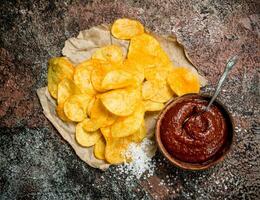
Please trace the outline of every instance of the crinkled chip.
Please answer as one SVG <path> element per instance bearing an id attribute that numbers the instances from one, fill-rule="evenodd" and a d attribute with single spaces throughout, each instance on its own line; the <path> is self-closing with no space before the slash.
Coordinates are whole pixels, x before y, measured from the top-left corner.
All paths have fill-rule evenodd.
<path id="1" fill-rule="evenodd" d="M 105 152 L 105 157 L 106 161 L 107 161 L 111 164 L 118 164 L 122 163 L 126 160 L 125 155 L 126 152 L 130 143 L 130 141 L 129 139 L 124 137 L 125 138 L 111 138 L 107 139 L 106 143 Z"/>
<path id="2" fill-rule="evenodd" d="M 126 87 L 127 86 L 133 85 L 137 82 L 134 81 L 136 81 L 132 75 L 126 71 L 121 69 L 116 69 L 118 70 L 114 70 L 107 73 L 104 78 L 102 82 L 101 87 L 105 90 L 117 89 Z"/>
<path id="3" fill-rule="evenodd" d="M 51 58 L 48 63 L 48 74 L 47 78 L 48 80 L 48 89 L 52 97 L 57 98 L 57 95 L 58 85 L 61 80 L 66 78 L 71 79 L 73 78 L 74 68 L 72 64 L 67 58 L 63 57 L 57 57 L 55 58 Z"/>
<path id="4" fill-rule="evenodd" d="M 56 112 L 59 118 L 66 122 L 70 122 L 71 120 L 68 119 L 64 112 L 64 104 L 62 103 L 63 104 L 58 104 L 56 108 Z"/>
<path id="5" fill-rule="evenodd" d="M 198 93 L 200 89 L 198 74 L 191 71 L 186 68 L 182 67 L 178 68 L 174 68 L 174 69 L 169 75 L 167 79 L 169 85 L 173 92 L 177 94 L 179 96 L 190 93 Z"/>
<path id="6" fill-rule="evenodd" d="M 100 124 L 96 123 L 96 121 L 94 121 L 88 118 L 87 118 L 82 121 L 84 130 L 88 132 L 92 132 L 96 131 L 100 128 Z"/>
<path id="7" fill-rule="evenodd" d="M 95 145 L 97 142 L 102 136 L 100 130 L 93 132 L 88 132 L 83 129 L 83 123 L 81 122 L 82 123 L 78 123 L 76 127 L 76 132 L 75 136 L 76 140 L 81 146 L 85 147 L 89 147 Z"/>
<path id="8" fill-rule="evenodd" d="M 58 85 L 58 87 L 57 100 L 58 104 L 63 104 L 66 100 L 69 97 L 74 94 L 80 94 L 80 90 L 78 88 L 71 79 L 68 79 L 67 78 L 63 79 Z"/>
<path id="9" fill-rule="evenodd" d="M 91 75 L 91 82 L 95 90 L 100 91 L 98 92 L 102 92 L 106 91 L 102 88 L 102 82 L 106 74 L 114 69 L 116 69 L 119 67 L 116 65 L 112 64 L 108 62 L 101 62 L 92 70 Z"/>
<path id="10" fill-rule="evenodd" d="M 122 63 L 124 59 L 123 52 L 121 47 L 116 45 L 110 45 L 102 47 L 95 51 L 93 55 L 92 54 L 92 59 L 98 59 L 110 62 L 121 63 Z"/>
<path id="11" fill-rule="evenodd" d="M 163 109 L 164 105 L 163 103 L 160 103 L 149 100 L 145 100 L 144 103 L 145 111 L 159 111 Z"/>
<path id="12" fill-rule="evenodd" d="M 143 25 L 139 22 L 138 21 L 125 18 L 121 19 L 119 19 L 114 22 L 111 29 L 111 32 L 113 36 L 119 39 L 130 39 L 135 36 L 144 33 L 144 29 Z"/>
<path id="13" fill-rule="evenodd" d="M 101 100 L 105 107 L 112 113 L 119 116 L 125 116 L 129 115 L 134 112 L 136 106 L 140 101 L 141 97 L 141 93 L 139 89 L 137 88 L 123 88 L 125 89 L 120 89 L 114 90 L 104 93 L 100 95 Z"/>
<path id="14" fill-rule="evenodd" d="M 85 119 L 87 115 L 88 114 L 86 114 L 89 103 L 90 99 L 91 101 L 91 96 L 90 96 L 86 94 L 82 94 L 78 95 L 73 95 L 68 98 L 64 104 L 64 112 L 67 117 L 72 121 L 79 122 Z"/>
<path id="15" fill-rule="evenodd" d="M 106 109 L 104 105 L 102 103 L 100 99 L 98 98 L 94 103 L 94 104 L 90 112 L 90 117 L 93 122 L 96 123 L 96 126 L 103 127 L 109 126 L 113 124 L 116 121 L 117 117 Z"/>
<path id="16" fill-rule="evenodd" d="M 129 139 L 134 142 L 136 143 L 140 143 L 145 137 L 147 132 L 146 129 L 145 125 L 145 121 L 143 120 L 140 128 L 133 134 L 129 136 Z"/>
<path id="17" fill-rule="evenodd" d="M 78 87 L 81 91 L 83 93 L 89 94 L 92 95 L 96 93 L 96 92 L 91 82 L 91 73 L 93 69 L 94 68 L 98 65 L 97 61 L 93 60 L 88 60 L 86 61 L 85 61 L 76 66 L 74 76 L 74 82 Z"/>
<path id="18" fill-rule="evenodd" d="M 119 117 L 111 127 L 111 133 L 112 137 L 125 137 L 130 135 L 136 132 L 140 127 L 142 123 L 144 116 L 144 107 L 142 103 L 139 103 L 136 107 L 134 111 L 131 115 L 124 117 Z"/>
<path id="19" fill-rule="evenodd" d="M 104 160 L 105 158 L 105 152 L 106 142 L 104 138 L 105 137 L 101 137 L 97 142 L 94 147 L 94 154 L 97 159 L 99 159 Z"/>

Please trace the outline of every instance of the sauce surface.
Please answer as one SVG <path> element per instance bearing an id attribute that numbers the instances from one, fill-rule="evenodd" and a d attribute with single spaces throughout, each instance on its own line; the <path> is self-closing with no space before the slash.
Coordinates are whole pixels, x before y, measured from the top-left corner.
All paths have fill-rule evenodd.
<path id="1" fill-rule="evenodd" d="M 201 97 L 194 97 L 188 98 L 179 101 L 177 100 L 173 106 L 166 112 L 161 122 L 160 131 L 161 136 L 161 140 L 168 153 L 174 157 L 182 161 L 193 163 L 199 163 L 204 162 L 208 160 L 216 154 L 222 147 L 227 137 L 227 124 L 225 119 L 219 107 L 213 104 L 207 112 L 202 112 L 206 107 L 209 101 L 199 98 Z"/>

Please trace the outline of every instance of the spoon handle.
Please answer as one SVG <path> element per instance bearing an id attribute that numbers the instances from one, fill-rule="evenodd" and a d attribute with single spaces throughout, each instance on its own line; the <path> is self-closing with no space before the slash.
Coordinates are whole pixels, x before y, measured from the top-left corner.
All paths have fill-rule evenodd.
<path id="1" fill-rule="evenodd" d="M 217 87 L 213 96 L 210 101 L 205 110 L 208 111 L 210 107 L 214 101 L 221 90 L 221 88 L 229 72 L 234 66 L 237 62 L 237 55 L 234 56 L 228 60 L 228 61 L 226 65 L 226 67 L 220 79 L 219 80 Z"/>

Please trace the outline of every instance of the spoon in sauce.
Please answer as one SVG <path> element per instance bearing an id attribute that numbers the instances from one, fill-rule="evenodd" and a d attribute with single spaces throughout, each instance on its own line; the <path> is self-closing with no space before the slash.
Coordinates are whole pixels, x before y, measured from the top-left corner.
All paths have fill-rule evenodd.
<path id="1" fill-rule="evenodd" d="M 221 90 L 221 88 L 229 73 L 235 65 L 237 63 L 238 57 L 237 55 L 236 55 L 229 59 L 227 63 L 224 71 L 221 76 L 219 80 L 213 96 L 212 97 L 209 103 L 205 109 L 202 109 L 204 110 L 200 112 L 196 112 L 196 108 L 194 108 L 194 113 L 196 114 L 193 114 L 184 121 L 183 126 L 185 126 L 185 125 L 191 118 L 196 119 L 196 117 L 200 115 L 205 112 L 207 112 L 210 108 L 210 107 L 218 95 Z"/>

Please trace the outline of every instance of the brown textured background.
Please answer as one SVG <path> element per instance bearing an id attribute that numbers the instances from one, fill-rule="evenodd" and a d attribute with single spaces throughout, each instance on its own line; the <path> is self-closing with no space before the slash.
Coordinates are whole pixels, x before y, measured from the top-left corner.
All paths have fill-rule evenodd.
<path id="1" fill-rule="evenodd" d="M 11 0 L 9 1 L 0 1 L 0 199 L 260 199 L 260 148 L 259 85 L 260 57 L 260 1 L 242 0 L 167 0 L 89 1 L 80 0 L 76 1 Z M 208 78 L 210 84 L 201 92 L 212 94 L 214 86 L 224 68 L 226 60 L 234 54 L 239 54 L 239 62 L 230 75 L 219 98 L 223 101 L 234 116 L 236 127 L 236 137 L 233 149 L 224 162 L 211 169 L 201 172 L 191 172 L 180 170 L 168 164 L 158 153 L 154 159 L 157 163 L 155 175 L 147 179 L 133 180 L 129 183 L 125 182 L 124 177 L 118 177 L 113 167 L 104 173 L 91 168 L 77 158 L 69 145 L 61 139 L 57 132 L 44 116 L 35 92 L 38 87 L 46 86 L 47 60 L 52 57 L 60 55 L 65 40 L 70 37 L 76 36 L 79 31 L 103 23 L 111 23 L 115 18 L 126 17 L 138 19 L 148 28 L 158 33 L 167 34 L 175 33 L 188 50 L 188 54 L 200 72 Z"/>

